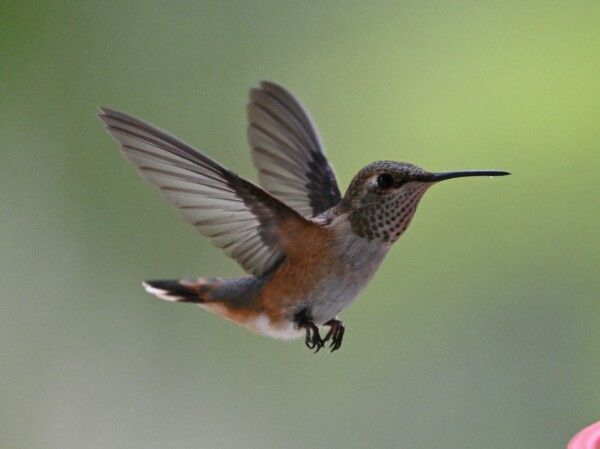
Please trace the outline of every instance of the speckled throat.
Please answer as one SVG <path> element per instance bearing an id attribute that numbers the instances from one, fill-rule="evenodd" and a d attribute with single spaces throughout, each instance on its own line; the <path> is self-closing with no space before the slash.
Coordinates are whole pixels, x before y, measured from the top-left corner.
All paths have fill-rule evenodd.
<path id="1" fill-rule="evenodd" d="M 401 187 L 395 194 L 382 198 L 379 203 L 368 205 L 353 209 L 350 213 L 350 220 L 353 231 L 359 236 L 372 240 L 376 239 L 385 242 L 394 242 L 405 232 L 411 221 L 421 198 L 432 184 L 419 182 L 410 182 Z"/>

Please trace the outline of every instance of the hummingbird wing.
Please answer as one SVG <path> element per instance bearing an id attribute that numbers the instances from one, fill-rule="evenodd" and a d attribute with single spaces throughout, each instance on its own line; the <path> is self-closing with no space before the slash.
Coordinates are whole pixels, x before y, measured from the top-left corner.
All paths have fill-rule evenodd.
<path id="1" fill-rule="evenodd" d="M 316 216 L 341 202 L 341 194 L 332 168 L 326 158 L 318 133 L 307 112 L 296 98 L 289 92 L 277 84 L 262 81 L 259 88 L 251 89 L 247 113 L 249 122 L 248 131 L 248 139 L 252 149 L 253 161 L 259 172 L 259 179 L 261 186 L 307 218 Z"/>
<path id="2" fill-rule="evenodd" d="M 162 196 L 177 206 L 185 218 L 193 224 L 204 235 L 210 238 L 212 243 L 238 262 L 246 271 L 258 277 L 264 276 L 274 269 L 285 256 L 285 243 L 282 239 L 294 237 L 277 232 L 280 226 L 284 224 L 288 233 L 295 225 L 302 226 L 310 223 L 289 207 L 259 187 L 242 178 L 175 137 L 147 123 L 126 114 L 102 107 L 98 116 L 106 125 L 106 129 L 119 143 L 123 154 L 137 169 L 144 178 L 160 190 Z"/>

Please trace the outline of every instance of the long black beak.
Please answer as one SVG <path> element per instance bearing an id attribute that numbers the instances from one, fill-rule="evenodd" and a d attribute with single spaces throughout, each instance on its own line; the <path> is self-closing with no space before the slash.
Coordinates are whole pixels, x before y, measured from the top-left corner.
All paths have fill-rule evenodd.
<path id="1" fill-rule="evenodd" d="M 503 176 L 510 175 L 510 173 L 505 171 L 483 170 L 471 170 L 469 171 L 461 171 L 449 172 L 435 173 L 433 177 L 428 180 L 431 182 L 436 182 L 460 177 L 481 176 Z"/>

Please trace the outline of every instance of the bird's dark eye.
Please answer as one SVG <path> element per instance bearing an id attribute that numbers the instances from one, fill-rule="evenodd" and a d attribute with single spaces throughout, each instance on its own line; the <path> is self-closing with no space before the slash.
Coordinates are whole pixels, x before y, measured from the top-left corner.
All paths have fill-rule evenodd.
<path id="1" fill-rule="evenodd" d="M 387 189 L 393 186 L 395 182 L 394 177 L 391 175 L 387 173 L 383 173 L 378 176 L 376 181 L 379 188 L 383 189 Z"/>

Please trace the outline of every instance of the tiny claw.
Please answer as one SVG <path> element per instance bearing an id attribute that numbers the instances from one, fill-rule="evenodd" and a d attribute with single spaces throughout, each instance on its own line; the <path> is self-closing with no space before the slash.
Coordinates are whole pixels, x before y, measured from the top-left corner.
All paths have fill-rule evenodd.
<path id="1" fill-rule="evenodd" d="M 305 322 L 300 325 L 306 329 L 305 345 L 310 349 L 315 349 L 314 353 L 317 353 L 324 345 L 324 340 L 320 336 L 318 328 L 314 323 L 310 322 Z"/>
<path id="2" fill-rule="evenodd" d="M 336 319 L 332 319 L 324 324 L 330 326 L 330 329 L 327 334 L 324 340 L 323 339 L 323 344 L 327 342 L 331 338 L 330 348 L 330 352 L 333 352 L 339 349 L 341 346 L 345 330 L 344 325 L 342 321 Z"/>

